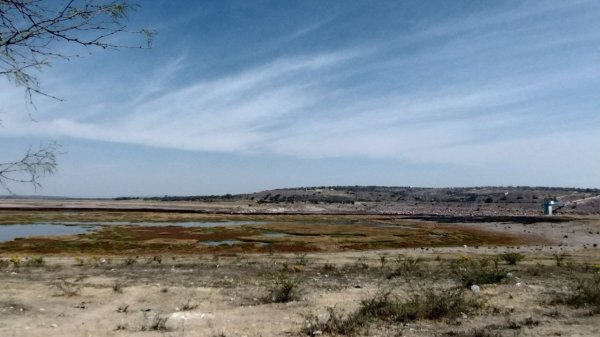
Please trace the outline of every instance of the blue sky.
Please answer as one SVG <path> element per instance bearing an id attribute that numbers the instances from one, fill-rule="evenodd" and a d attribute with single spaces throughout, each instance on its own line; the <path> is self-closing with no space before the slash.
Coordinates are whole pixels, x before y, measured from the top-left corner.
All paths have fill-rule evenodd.
<path id="1" fill-rule="evenodd" d="M 152 50 L 83 51 L 62 45 L 62 52 L 85 54 L 70 61 L 56 61 L 39 74 L 43 89 L 65 101 L 35 97 L 36 108 L 28 105 L 22 90 L 0 79 L 0 163 L 16 158 L 29 146 L 55 140 L 63 145 L 57 174 L 42 181 L 44 188 L 35 192 L 30 186 L 11 186 L 16 193 L 95 197 L 240 193 L 279 187 L 322 185 L 376 185 L 431 186 L 526 185 L 600 187 L 600 1 L 252 1 L 146 1 L 131 16 L 130 27 L 149 27 L 158 31 Z M 133 36 L 121 36 L 119 42 L 135 42 Z"/>

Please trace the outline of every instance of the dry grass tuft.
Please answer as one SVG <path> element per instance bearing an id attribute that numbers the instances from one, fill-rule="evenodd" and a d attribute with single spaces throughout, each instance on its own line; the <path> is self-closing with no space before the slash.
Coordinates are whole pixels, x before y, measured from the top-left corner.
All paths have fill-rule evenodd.
<path id="1" fill-rule="evenodd" d="M 80 284 L 77 283 L 79 282 L 72 282 L 65 280 L 59 280 L 52 283 L 52 286 L 59 290 L 62 296 L 71 297 L 79 295 L 81 288 Z"/>
<path id="2" fill-rule="evenodd" d="M 594 314 L 600 313 L 600 274 L 596 274 L 594 275 L 575 279 L 572 284 L 571 288 L 571 292 L 564 297 L 563 300 L 566 304 L 572 305 L 578 307 L 587 307 L 591 308 L 591 313 Z"/>

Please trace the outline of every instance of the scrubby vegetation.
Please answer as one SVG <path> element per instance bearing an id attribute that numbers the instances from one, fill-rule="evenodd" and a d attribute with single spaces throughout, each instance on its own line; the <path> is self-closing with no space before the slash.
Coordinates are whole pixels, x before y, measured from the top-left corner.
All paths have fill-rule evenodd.
<path id="1" fill-rule="evenodd" d="M 394 294 L 390 291 L 380 291 L 375 295 L 361 301 L 359 308 L 355 311 L 345 316 L 334 308 L 328 308 L 328 316 L 326 320 L 320 320 L 318 316 L 314 314 L 307 315 L 305 327 L 303 331 L 307 335 L 313 336 L 323 333 L 338 335 L 352 335 L 378 321 L 383 322 L 399 323 L 423 319 L 435 320 L 440 319 L 452 319 L 463 315 L 472 313 L 481 308 L 484 301 L 476 295 L 468 292 L 461 288 L 442 289 L 431 287 L 411 291 L 403 296 Z"/>
<path id="2" fill-rule="evenodd" d="M 395 261 L 395 269 L 386 277 L 389 279 L 396 277 L 402 277 L 407 278 L 419 276 L 423 276 L 424 272 L 420 264 L 421 260 L 419 258 L 409 257 L 411 256 L 405 257 L 399 256 Z"/>
<path id="3" fill-rule="evenodd" d="M 511 265 L 517 265 L 518 263 L 524 259 L 524 257 L 522 254 L 515 252 L 506 252 L 502 254 L 501 253 L 500 258 L 503 260 L 508 264 Z"/>
<path id="4" fill-rule="evenodd" d="M 269 276 L 266 282 L 266 285 L 268 292 L 266 299 L 267 301 L 272 302 L 284 303 L 299 299 L 300 293 L 299 284 L 300 286 L 300 281 L 288 273 L 287 270 L 282 270 L 272 275 Z"/>
<path id="5" fill-rule="evenodd" d="M 141 328 L 142 331 L 166 331 L 167 329 L 166 324 L 169 318 L 168 316 L 160 312 L 157 312 L 151 315 L 151 318 L 148 317 L 144 311 L 144 319 Z"/>
<path id="6" fill-rule="evenodd" d="M 468 258 L 466 259 L 459 259 L 453 263 L 452 268 L 453 273 L 457 279 L 464 287 L 468 288 L 474 285 L 478 285 L 499 283 L 508 277 L 508 271 L 500 266 L 498 258 L 493 259 L 487 258 L 472 259 Z"/>
<path id="7" fill-rule="evenodd" d="M 68 297 L 71 297 L 79 295 L 81 289 L 81 285 L 77 281 L 60 280 L 58 280 L 54 282 L 53 281 L 52 286 L 58 290 L 60 295 Z"/>
<path id="8" fill-rule="evenodd" d="M 600 274 L 596 273 L 597 274 L 581 276 L 576 278 L 571 282 L 570 291 L 568 294 L 564 295 L 563 300 L 565 303 L 579 307 L 589 307 L 592 313 L 600 313 Z"/>
<path id="9" fill-rule="evenodd" d="M 186 229 L 179 232 L 192 248 L 185 254 L 174 246 L 170 227 L 123 226 L 110 228 L 117 242 L 97 231 L 93 237 L 80 238 L 92 246 L 124 244 L 122 254 L 108 254 L 102 251 L 80 252 L 53 255 L 39 252 L 7 251 L 0 258 L 0 282 L 7 288 L 0 295 L 0 310 L 6 319 L 0 329 L 0 335 L 18 333 L 34 319 L 44 323 L 40 328 L 72 329 L 75 334 L 86 335 L 91 331 L 107 335 L 117 335 L 228 336 L 340 336 L 489 337 L 567 335 L 593 336 L 600 327 L 599 321 L 600 265 L 596 248 L 589 244 L 585 250 L 579 244 L 548 246 L 473 244 L 474 237 L 489 234 L 483 231 L 461 232 L 463 228 L 477 227 L 481 224 L 459 226 L 457 231 L 449 230 L 450 225 L 430 222 L 422 225 L 398 217 L 374 215 L 362 218 L 372 225 L 357 223 L 357 216 L 290 216 L 294 221 L 285 222 L 279 215 L 262 215 L 270 222 L 268 233 L 286 233 L 285 237 L 272 238 L 273 249 L 257 255 L 235 247 L 214 247 L 201 253 L 194 250 L 205 234 L 217 240 L 229 239 L 233 232 L 248 244 L 258 246 L 266 230 L 259 225 L 237 226 L 233 228 Z M 144 243 L 164 240 L 164 250 L 138 251 L 134 240 Z M 597 221 L 576 221 L 585 235 L 597 235 Z M 569 236 L 569 240 L 576 238 L 570 227 L 550 224 Z M 401 248 L 385 246 L 409 241 L 415 245 Z M 304 251 L 309 240 L 322 251 Z M 290 238 L 285 250 L 276 244 Z M 518 232 L 535 227 L 528 224 L 519 228 Z M 238 215 L 231 215 L 233 220 L 249 220 Z M 453 240 L 449 248 L 438 243 Z M 521 224 L 497 224 L 515 228 Z M 335 246 L 335 253 L 326 250 Z"/>

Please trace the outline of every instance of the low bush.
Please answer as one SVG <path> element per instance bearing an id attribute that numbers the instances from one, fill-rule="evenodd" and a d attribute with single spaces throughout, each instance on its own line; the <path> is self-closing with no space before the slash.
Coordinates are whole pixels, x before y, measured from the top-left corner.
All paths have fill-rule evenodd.
<path id="1" fill-rule="evenodd" d="M 502 254 L 501 253 L 500 258 L 503 260 L 509 265 L 516 265 L 525 258 L 522 254 L 515 252 L 506 252 Z"/>
<path id="2" fill-rule="evenodd" d="M 498 259 L 491 260 L 486 258 L 483 259 L 463 261 L 465 262 L 457 261 L 452 264 L 452 271 L 455 276 L 462 286 L 468 288 L 474 285 L 490 284 L 499 283 L 507 277 L 507 271 L 499 266 Z"/>
<path id="3" fill-rule="evenodd" d="M 117 324 L 115 328 L 112 330 L 115 331 L 127 330 L 127 323 L 126 323 L 122 321 L 121 322 Z"/>
<path id="4" fill-rule="evenodd" d="M 129 308 L 129 305 L 125 304 L 123 304 L 119 306 L 116 311 L 119 313 L 127 313 Z"/>
<path id="5" fill-rule="evenodd" d="M 306 253 L 302 254 L 297 254 L 296 256 L 296 260 L 295 264 L 298 265 L 307 266 L 309 262 L 309 260 Z"/>
<path id="6" fill-rule="evenodd" d="M 288 302 L 299 299 L 299 280 L 291 276 L 288 272 L 284 271 L 280 271 L 271 276 L 267 281 L 266 287 L 267 285 L 268 293 L 267 300 L 271 302 L 283 303 Z"/>
<path id="7" fill-rule="evenodd" d="M 146 264 L 152 264 L 154 262 L 158 263 L 156 264 L 161 264 L 162 262 L 162 256 L 160 255 L 154 255 L 156 256 L 148 257 L 146 260 Z"/>
<path id="8" fill-rule="evenodd" d="M 533 276 L 539 276 L 544 275 L 546 271 L 546 267 L 543 265 L 539 263 L 536 263 L 535 265 L 527 267 L 525 270 L 526 273 Z"/>
<path id="9" fill-rule="evenodd" d="M 600 274 L 594 274 L 596 275 L 576 279 L 572 284 L 571 291 L 563 301 L 568 304 L 580 307 L 591 307 L 593 313 L 600 313 Z"/>
<path id="10" fill-rule="evenodd" d="M 490 329 L 486 328 L 476 328 L 474 329 L 462 332 L 457 332 L 453 331 L 447 332 L 442 335 L 442 337 L 502 337 L 501 333 L 497 331 L 491 331 Z"/>
<path id="11" fill-rule="evenodd" d="M 567 254 L 565 253 L 558 253 L 560 254 L 555 253 L 553 256 L 555 260 L 556 266 L 561 267 L 564 260 L 567 256 Z"/>
<path id="12" fill-rule="evenodd" d="M 13 265 L 15 267 L 19 267 L 21 264 L 22 260 L 20 256 L 16 255 L 15 256 L 11 256 L 9 260 Z"/>
<path id="13" fill-rule="evenodd" d="M 80 293 L 81 287 L 77 282 L 72 282 L 65 280 L 59 280 L 52 283 L 52 286 L 59 290 L 62 296 L 71 297 L 76 296 Z"/>
<path id="14" fill-rule="evenodd" d="M 150 321 L 149 321 L 144 312 L 144 321 L 141 328 L 142 331 L 166 331 L 167 329 L 166 324 L 169 318 L 169 316 L 162 315 L 160 312 L 156 312 Z"/>
<path id="15" fill-rule="evenodd" d="M 429 288 L 420 293 L 414 293 L 406 300 L 400 303 L 399 311 L 394 319 L 404 321 L 418 319 L 437 319 L 448 318 L 452 319 L 458 317 L 463 313 L 470 313 L 481 307 L 483 303 L 480 298 L 471 293 L 460 288 L 448 289 L 437 289 Z"/>
<path id="16" fill-rule="evenodd" d="M 129 266 L 130 266 L 136 263 L 137 261 L 137 259 L 133 257 L 127 257 L 124 261 L 123 259 L 123 264 Z"/>
<path id="17" fill-rule="evenodd" d="M 395 262 L 396 262 L 396 268 L 391 272 L 393 273 L 388 274 L 387 278 L 390 279 L 394 277 L 399 277 L 399 276 L 407 278 L 414 277 L 419 277 L 423 276 L 423 271 L 420 264 L 421 260 L 419 258 L 407 257 L 398 257 Z"/>
<path id="18" fill-rule="evenodd" d="M 336 271 L 336 265 L 331 263 L 325 263 L 322 267 L 322 271 L 325 272 L 329 272 Z"/>
<path id="19" fill-rule="evenodd" d="M 385 266 L 387 262 L 387 256 L 385 255 L 381 255 L 379 256 L 380 260 L 380 267 L 382 270 Z"/>
<path id="20" fill-rule="evenodd" d="M 359 330 L 365 322 L 352 321 L 341 312 L 334 307 L 327 308 L 328 316 L 327 320 L 321 321 L 317 315 L 313 314 L 304 315 L 305 320 L 305 324 L 301 332 L 306 335 L 311 336 L 317 336 L 323 333 L 335 335 L 351 335 L 354 331 Z"/>
<path id="21" fill-rule="evenodd" d="M 328 308 L 328 317 L 324 322 L 315 315 L 305 315 L 306 323 L 302 333 L 312 336 L 322 333 L 326 333 L 334 335 L 352 335 L 375 321 L 396 322 L 404 322 L 422 319 L 454 319 L 463 314 L 471 313 L 482 307 L 483 303 L 480 297 L 461 288 L 443 289 L 426 288 L 418 291 L 413 291 L 405 298 L 400 298 L 388 292 L 379 292 L 374 296 L 363 300 L 357 310 L 345 316 L 332 308 Z"/>
<path id="22" fill-rule="evenodd" d="M 25 261 L 25 265 L 31 267 L 40 267 L 45 265 L 45 262 L 42 256 L 36 256 L 34 257 L 28 257 Z"/>
<path id="23" fill-rule="evenodd" d="M 345 264 L 342 269 L 345 271 L 351 272 L 355 272 L 359 271 L 361 272 L 369 269 L 368 259 L 364 256 L 362 256 L 352 263 Z"/>
<path id="24" fill-rule="evenodd" d="M 89 265 L 91 265 L 95 267 L 96 269 L 101 263 L 102 259 L 98 256 L 93 256 L 88 259 Z"/>
<path id="25" fill-rule="evenodd" d="M 188 311 L 196 309 L 198 306 L 198 304 L 192 302 L 191 299 L 187 299 L 180 307 L 180 310 L 183 311 Z"/>
<path id="26" fill-rule="evenodd" d="M 123 282 L 119 280 L 117 280 L 113 283 L 112 288 L 112 290 L 116 293 L 123 293 Z"/>

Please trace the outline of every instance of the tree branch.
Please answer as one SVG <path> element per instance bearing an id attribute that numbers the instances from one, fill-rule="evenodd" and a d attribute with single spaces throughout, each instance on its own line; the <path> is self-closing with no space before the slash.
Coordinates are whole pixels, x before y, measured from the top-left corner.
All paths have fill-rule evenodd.
<path id="1" fill-rule="evenodd" d="M 43 6 L 43 1 L 35 0 L 0 0 L 0 61 L 0 74 L 8 76 L 17 86 L 23 86 L 31 103 L 33 94 L 56 98 L 40 88 L 35 72 L 48 65 L 56 58 L 69 59 L 74 56 L 52 51 L 54 43 L 76 44 L 85 47 L 94 47 L 104 49 L 139 48 L 150 48 L 155 32 L 148 29 L 142 29 L 138 31 L 128 31 L 126 24 L 128 13 L 136 8 L 122 0 L 105 1 L 99 0 L 63 0 L 61 5 L 49 1 L 47 6 Z M 146 44 L 125 45 L 112 43 L 108 39 L 121 33 L 138 35 L 142 37 Z"/>
<path id="2" fill-rule="evenodd" d="M 24 156 L 20 160 L 8 163 L 0 164 L 0 187 L 12 194 L 9 185 L 13 183 L 25 183 L 32 184 L 36 190 L 42 186 L 38 181 L 41 178 L 55 173 L 57 168 L 57 162 L 56 158 L 60 145 L 54 142 L 49 144 L 39 146 L 36 150 L 30 147 Z"/>

